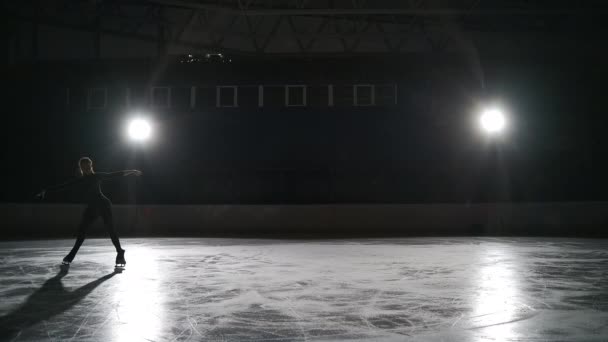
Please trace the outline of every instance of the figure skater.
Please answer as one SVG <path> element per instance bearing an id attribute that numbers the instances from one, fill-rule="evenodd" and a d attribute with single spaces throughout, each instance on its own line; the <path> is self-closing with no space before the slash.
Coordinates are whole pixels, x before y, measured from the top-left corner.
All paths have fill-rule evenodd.
<path id="1" fill-rule="evenodd" d="M 125 250 L 121 247 L 119 239 L 114 228 L 112 215 L 111 202 L 101 191 L 101 181 L 132 175 L 139 176 L 143 173 L 138 170 L 127 170 L 107 173 L 103 172 L 94 172 L 92 159 L 84 157 L 78 161 L 79 169 L 78 167 L 79 176 L 64 183 L 44 189 L 37 196 L 43 200 L 47 192 L 63 190 L 72 186 L 77 186 L 81 188 L 84 201 L 87 205 L 83 213 L 79 227 L 76 241 L 71 251 L 67 254 L 63 260 L 63 265 L 69 265 L 73 260 L 84 240 L 87 228 L 91 225 L 98 216 L 102 216 L 105 227 L 117 252 L 116 261 L 116 267 L 123 267 L 127 264 L 124 256 Z"/>

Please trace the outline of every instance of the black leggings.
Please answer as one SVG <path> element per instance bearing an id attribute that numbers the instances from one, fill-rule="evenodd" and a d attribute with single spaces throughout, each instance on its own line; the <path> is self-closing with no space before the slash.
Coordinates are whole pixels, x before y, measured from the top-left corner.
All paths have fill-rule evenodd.
<path id="1" fill-rule="evenodd" d="M 69 254 L 73 257 L 75 256 L 83 242 L 84 242 L 87 228 L 93 223 L 98 216 L 101 216 L 104 222 L 104 226 L 109 234 L 113 244 L 118 252 L 122 249 L 117 235 L 114 228 L 112 215 L 111 202 L 106 198 L 100 198 L 99 200 L 89 203 L 84 212 L 79 227 L 76 242 Z"/>

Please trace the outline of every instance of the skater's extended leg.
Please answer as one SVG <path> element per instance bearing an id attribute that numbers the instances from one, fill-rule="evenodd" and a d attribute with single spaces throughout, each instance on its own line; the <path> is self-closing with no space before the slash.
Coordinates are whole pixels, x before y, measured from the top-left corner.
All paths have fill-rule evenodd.
<path id="1" fill-rule="evenodd" d="M 114 227 L 112 213 L 111 204 L 108 199 L 108 201 L 104 202 L 102 208 L 102 213 L 101 213 L 104 223 L 106 229 L 117 252 L 123 251 Z"/>
<path id="2" fill-rule="evenodd" d="M 85 239 L 87 227 L 96 219 L 97 215 L 97 209 L 93 206 L 89 205 L 85 210 L 78 228 L 78 231 L 76 241 L 72 249 L 69 253 L 64 259 L 64 262 L 70 263 L 72 261 Z"/>
<path id="3" fill-rule="evenodd" d="M 111 202 L 106 199 L 103 204 L 102 209 L 102 215 L 106 229 L 107 230 L 116 249 L 117 253 L 116 262 L 115 260 L 116 266 L 122 267 L 126 265 L 125 257 L 124 256 L 125 252 L 122 248 L 118 237 L 115 230 L 113 223 L 113 219 L 111 206 Z"/>

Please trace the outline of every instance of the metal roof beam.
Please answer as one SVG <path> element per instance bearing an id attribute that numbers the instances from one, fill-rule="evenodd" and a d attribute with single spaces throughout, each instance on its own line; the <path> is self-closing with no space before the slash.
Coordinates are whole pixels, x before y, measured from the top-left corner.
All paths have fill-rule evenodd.
<path id="1" fill-rule="evenodd" d="M 476 9 L 472 10 L 468 8 L 352 8 L 254 8 L 250 6 L 245 12 L 238 8 L 227 6 L 223 6 L 193 2 L 181 0 L 149 0 L 148 2 L 155 3 L 160 5 L 184 8 L 191 8 L 223 12 L 237 15 L 258 16 L 304 16 L 327 15 L 404 15 L 427 16 L 462 15 L 471 15 L 484 16 L 488 15 L 503 16 L 526 16 L 549 15 L 597 15 L 599 11 L 605 13 L 608 11 L 599 9 L 589 10 L 577 8 L 545 9 Z"/>

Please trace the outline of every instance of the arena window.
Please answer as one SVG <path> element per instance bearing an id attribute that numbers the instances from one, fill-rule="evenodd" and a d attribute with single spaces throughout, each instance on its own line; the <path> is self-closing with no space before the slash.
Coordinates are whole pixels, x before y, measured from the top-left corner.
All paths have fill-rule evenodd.
<path id="1" fill-rule="evenodd" d="M 307 95 L 306 91 L 307 89 L 305 85 L 285 85 L 285 107 L 303 106 L 307 106 Z"/>
<path id="2" fill-rule="evenodd" d="M 375 105 L 375 86 L 368 84 L 358 84 L 353 86 L 353 106 L 371 106 Z"/>
<path id="3" fill-rule="evenodd" d="M 258 87 L 258 107 L 263 107 L 264 105 L 264 86 L 260 85 Z"/>
<path id="4" fill-rule="evenodd" d="M 216 86 L 216 107 L 238 107 L 238 90 L 237 86 Z"/>
<path id="5" fill-rule="evenodd" d="M 375 95 L 374 93 L 375 100 L 375 105 L 382 106 L 393 106 L 397 104 L 397 84 L 375 84 Z"/>

